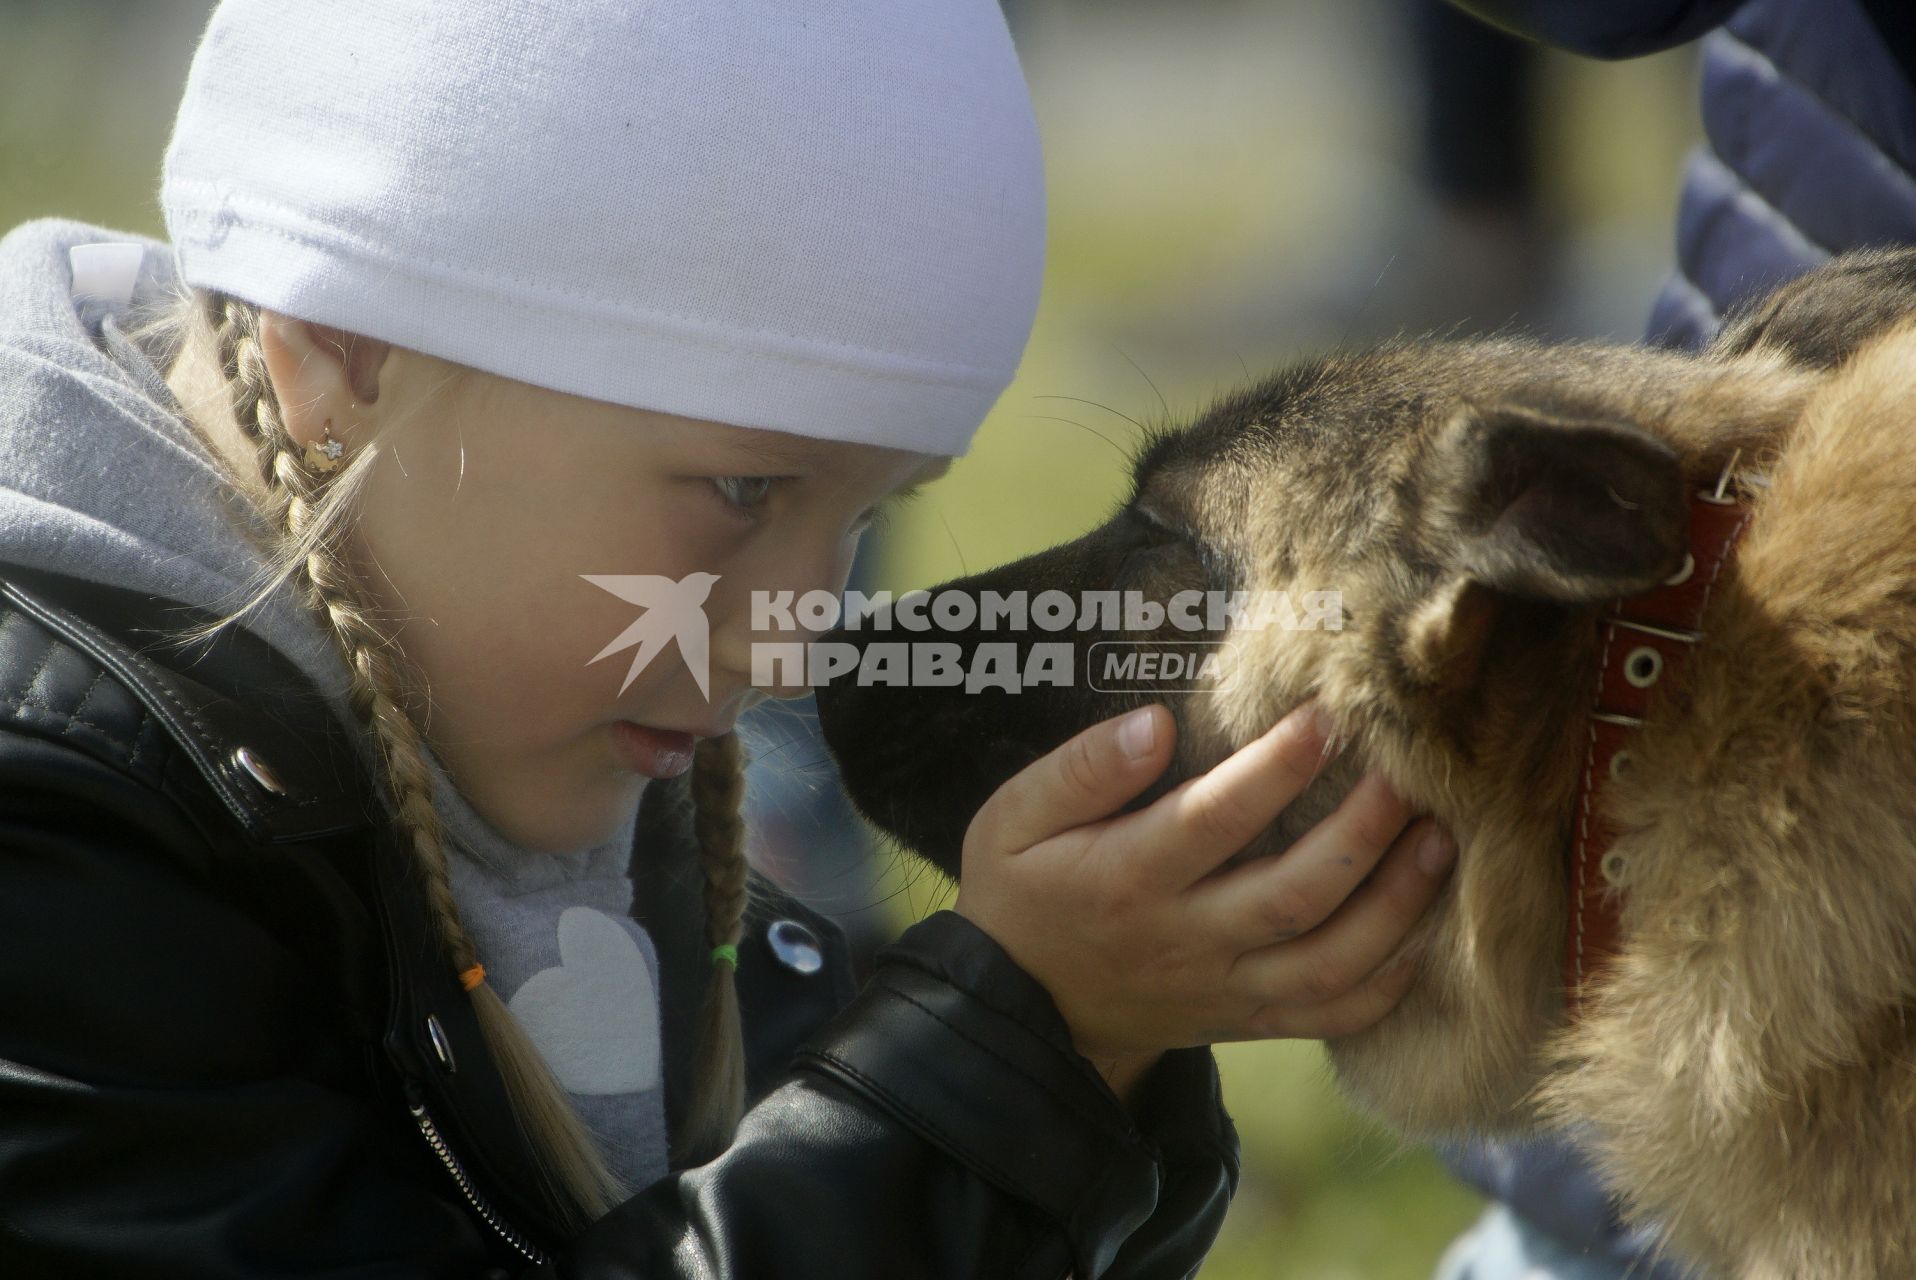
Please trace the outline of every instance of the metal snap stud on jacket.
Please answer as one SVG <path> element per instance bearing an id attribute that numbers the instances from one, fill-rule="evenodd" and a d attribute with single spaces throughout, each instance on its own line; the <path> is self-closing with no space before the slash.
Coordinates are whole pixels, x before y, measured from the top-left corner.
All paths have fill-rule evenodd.
<path id="1" fill-rule="evenodd" d="M 813 931 L 797 920 L 780 919 L 768 927 L 767 938 L 775 957 L 787 968 L 802 974 L 812 974 L 822 969 L 824 961 L 822 946 Z"/>
<path id="2" fill-rule="evenodd" d="M 256 784 L 269 793 L 277 795 L 286 795 L 286 788 L 262 757 L 247 746 L 242 745 L 234 750 L 234 759 Z"/>
<path id="3" fill-rule="evenodd" d="M 450 1042 L 436 1014 L 428 1014 L 425 1020 L 426 1029 L 435 1055 L 441 1067 L 450 1074 L 456 1070 L 456 1063 Z"/>

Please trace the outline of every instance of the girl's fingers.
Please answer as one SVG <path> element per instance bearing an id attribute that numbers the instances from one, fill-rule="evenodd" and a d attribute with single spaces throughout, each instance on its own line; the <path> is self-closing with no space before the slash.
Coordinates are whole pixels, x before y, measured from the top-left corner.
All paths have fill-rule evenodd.
<path id="1" fill-rule="evenodd" d="M 1309 1006 L 1290 1004 L 1271 1004 L 1251 1020 L 1251 1033 L 1245 1039 L 1331 1040 L 1359 1033 L 1393 1010 L 1416 978 L 1420 956 L 1407 954 L 1341 998 Z"/>
<path id="2" fill-rule="evenodd" d="M 1408 954 L 1368 977 L 1360 986 L 1337 999 L 1315 1005 L 1296 1005 L 1274 1002 L 1257 1007 L 1240 1034 L 1233 1033 L 1216 1041 L 1286 1038 L 1329 1040 L 1351 1035 L 1370 1027 L 1393 1009 L 1408 990 L 1417 975 L 1420 956 Z"/>
<path id="3" fill-rule="evenodd" d="M 1154 704 L 1092 726 L 1029 765 L 1000 786 L 974 816 L 964 839 L 967 858 L 974 850 L 999 854 L 1022 852 L 1066 830 L 1104 818 L 1141 793 L 1164 769 L 1169 761 L 1175 724 L 1167 708 Z"/>
<path id="4" fill-rule="evenodd" d="M 1263 735 L 1243 747 L 1204 774 L 1184 782 L 1126 821 L 1132 824 L 1127 841 L 1141 861 L 1140 868 L 1154 888 L 1169 893 L 1182 892 L 1255 838 L 1305 789 L 1334 750 L 1331 721 L 1311 702 L 1294 709 Z"/>
<path id="5" fill-rule="evenodd" d="M 1360 778 L 1336 809 L 1279 854 L 1254 859 L 1194 886 L 1188 894 L 1188 908 L 1193 927 L 1237 955 L 1299 936 L 1327 919 L 1402 835 L 1411 815 L 1410 807 L 1375 773 Z"/>
<path id="6" fill-rule="evenodd" d="M 1321 926 L 1294 943 L 1269 945 L 1240 955 L 1226 974 L 1226 985 L 1235 996 L 1259 1003 L 1273 1002 L 1301 1007 L 1323 1006 L 1341 999 L 1363 985 L 1396 950 L 1442 888 L 1450 861 L 1451 838 L 1432 820 L 1415 822 L 1390 849 L 1374 877 L 1360 888 Z"/>

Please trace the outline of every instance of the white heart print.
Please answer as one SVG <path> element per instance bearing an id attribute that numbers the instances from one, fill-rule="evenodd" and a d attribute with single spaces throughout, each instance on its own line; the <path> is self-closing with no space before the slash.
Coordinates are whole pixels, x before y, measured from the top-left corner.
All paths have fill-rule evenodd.
<path id="1" fill-rule="evenodd" d="M 524 1027 L 566 1090 L 583 1095 L 606 1095 L 653 1089 L 660 1080 L 657 998 L 650 966 L 637 941 L 613 917 L 593 908 L 573 905 L 562 912 L 557 926 L 561 964 L 533 974 L 510 999 L 508 1008 Z"/>

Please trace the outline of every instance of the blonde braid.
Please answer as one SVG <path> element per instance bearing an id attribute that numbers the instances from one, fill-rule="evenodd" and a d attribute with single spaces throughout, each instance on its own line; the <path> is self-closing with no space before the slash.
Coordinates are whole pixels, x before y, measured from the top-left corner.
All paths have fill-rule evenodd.
<path id="1" fill-rule="evenodd" d="M 305 468 L 287 432 L 259 340 L 259 311 L 253 304 L 209 292 L 202 296 L 237 419 L 256 446 L 259 472 L 266 485 L 265 515 L 293 546 L 306 548 L 291 575 L 310 609 L 324 618 L 352 674 L 352 708 L 375 735 L 402 837 L 421 873 L 432 912 L 455 971 L 468 972 L 479 960 L 461 922 L 450 884 L 442 826 L 433 802 L 433 778 L 424 759 L 422 735 L 401 704 L 402 690 L 425 689 L 423 678 L 372 624 L 369 607 L 341 552 L 343 523 L 331 509 L 320 515 L 319 494 L 334 478 Z M 471 990 L 475 1012 L 512 1100 L 543 1166 L 539 1170 L 554 1200 L 576 1230 L 628 1197 L 631 1191 L 611 1170 L 547 1063 L 494 989 L 481 979 Z M 371 445 L 348 465 L 363 469 L 372 459 Z"/>
<path id="2" fill-rule="evenodd" d="M 705 883 L 704 895 L 708 946 L 736 947 L 749 901 L 742 809 L 744 794 L 744 754 L 736 733 L 700 741 L 695 748 L 691 784 L 695 831 Z M 694 1064 L 696 1085 L 671 1156 L 676 1164 L 709 1159 L 730 1144 L 745 1104 L 745 1056 L 734 964 L 714 957 L 698 1025 Z"/>

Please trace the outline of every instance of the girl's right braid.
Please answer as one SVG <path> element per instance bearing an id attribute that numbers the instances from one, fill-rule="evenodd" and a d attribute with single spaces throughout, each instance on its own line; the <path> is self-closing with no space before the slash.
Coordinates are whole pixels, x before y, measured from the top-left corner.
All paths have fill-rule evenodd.
<path id="1" fill-rule="evenodd" d="M 399 688 L 402 679 L 385 640 L 359 608 L 335 546 L 323 544 L 303 559 L 297 581 L 311 608 L 328 616 L 332 632 L 354 673 L 350 692 L 355 712 L 375 730 L 398 809 L 402 829 L 409 834 L 438 925 L 459 971 L 469 970 L 478 957 L 458 917 L 443 851 L 443 831 L 431 800 L 433 781 L 423 758 L 418 729 L 387 692 Z M 314 499 L 320 483 L 279 440 L 286 436 L 257 336 L 257 311 L 244 302 L 227 299 L 220 334 L 219 354 L 233 392 L 239 422 L 254 442 L 269 497 L 269 518 L 293 540 L 306 536 L 316 516 Z"/>
<path id="2" fill-rule="evenodd" d="M 705 999 L 700 1013 L 695 1062 L 696 1084 L 674 1152 L 675 1161 L 714 1156 L 732 1141 L 745 1101 L 745 1055 L 735 976 L 736 950 L 749 900 L 743 817 L 744 757 L 736 732 L 700 741 L 695 748 L 691 782 L 695 831 L 705 883 L 704 896 L 708 946 L 714 948 Z"/>
<path id="3" fill-rule="evenodd" d="M 546 1166 L 540 1170 L 562 1214 L 581 1227 L 631 1194 L 609 1166 L 546 1061 L 483 975 L 475 949 L 463 927 L 451 887 L 441 822 L 432 801 L 434 783 L 418 728 L 400 704 L 399 690 L 424 684 L 369 619 L 335 536 L 322 536 L 298 566 L 294 578 L 310 609 L 324 618 L 351 671 L 353 711 L 374 731 L 400 830 L 420 872 L 433 916 L 451 959 L 473 999 L 475 1011 L 516 1109 Z M 325 481 L 307 470 L 292 449 L 258 338 L 259 309 L 241 300 L 210 293 L 207 306 L 236 418 L 256 446 L 259 471 L 266 487 L 265 514 L 282 535 L 298 544 L 309 536 L 318 517 L 317 493 Z"/>

